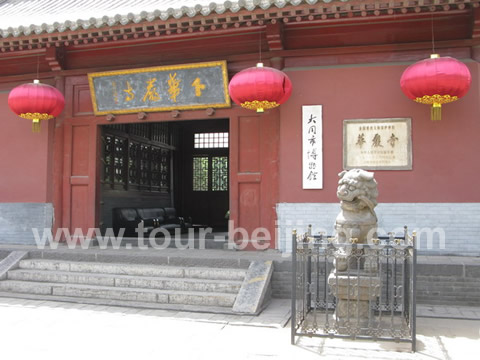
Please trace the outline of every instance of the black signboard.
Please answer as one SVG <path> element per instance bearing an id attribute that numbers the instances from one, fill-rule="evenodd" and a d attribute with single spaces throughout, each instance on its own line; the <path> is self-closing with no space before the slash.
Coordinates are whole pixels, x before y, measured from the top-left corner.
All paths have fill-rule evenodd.
<path id="1" fill-rule="evenodd" d="M 230 98 L 228 92 L 228 75 L 225 61 L 210 62 L 157 67 L 94 73 L 88 74 L 90 89 L 95 115 L 161 111 L 189 109 L 220 108 L 230 107 Z"/>

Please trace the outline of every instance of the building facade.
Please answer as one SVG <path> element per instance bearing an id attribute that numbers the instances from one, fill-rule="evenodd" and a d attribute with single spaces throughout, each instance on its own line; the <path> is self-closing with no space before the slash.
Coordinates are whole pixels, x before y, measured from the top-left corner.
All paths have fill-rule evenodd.
<path id="1" fill-rule="evenodd" d="M 379 226 L 389 232 L 406 224 L 411 229 L 433 229 L 432 244 L 427 245 L 427 230 L 419 249 L 439 254 L 480 255 L 480 246 L 475 236 L 480 230 L 480 194 L 475 183 L 480 172 L 479 103 L 480 15 L 479 1 L 453 0 L 396 1 L 245 1 L 211 4 L 198 0 L 196 6 L 166 1 L 140 1 L 126 9 L 118 1 L 103 2 L 92 8 L 86 0 L 70 5 L 56 1 L 2 2 L 0 9 L 3 27 L 0 40 L 0 105 L 2 112 L 0 139 L 0 243 L 35 244 L 32 228 L 75 231 L 111 227 L 114 207 L 175 207 L 180 215 L 191 216 L 194 223 L 225 228 L 227 213 L 235 228 L 244 228 L 251 238 L 262 235 L 254 230 L 263 227 L 272 235 L 265 247 L 288 252 L 291 247 L 289 234 L 293 228 L 305 229 L 308 224 L 331 234 L 339 208 L 336 193 L 338 175 L 344 168 L 346 119 L 367 123 L 408 118 L 411 162 L 408 168 L 373 170 L 379 186 Z M 280 107 L 256 114 L 233 103 L 230 107 L 187 110 L 149 111 L 95 115 L 87 74 L 226 60 L 229 77 L 261 61 L 286 73 L 294 86 L 290 99 Z M 467 65 L 473 78 L 470 90 L 464 98 L 443 107 L 442 121 L 431 121 L 429 108 L 408 99 L 400 90 L 399 79 L 407 66 L 432 54 L 432 42 L 437 54 L 456 58 Z M 30 122 L 11 113 L 6 100 L 11 89 L 36 78 L 59 89 L 65 95 L 66 107 L 58 118 L 42 122 L 40 134 L 31 133 Z M 302 106 L 322 106 L 322 189 L 305 189 L 302 181 Z"/>

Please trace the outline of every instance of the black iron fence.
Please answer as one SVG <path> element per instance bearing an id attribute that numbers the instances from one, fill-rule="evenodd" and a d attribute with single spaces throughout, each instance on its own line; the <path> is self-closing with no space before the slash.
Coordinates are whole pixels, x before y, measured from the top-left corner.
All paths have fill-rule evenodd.
<path id="1" fill-rule="evenodd" d="M 406 227 L 403 237 L 395 237 L 392 233 L 387 237 L 380 237 L 372 240 L 370 244 L 357 244 L 355 239 L 350 239 L 350 243 L 342 244 L 336 243 L 334 238 L 321 235 L 314 236 L 309 233 L 299 235 L 294 231 L 292 236 L 293 272 L 291 339 L 293 345 L 297 336 L 342 337 L 357 339 L 382 340 L 412 343 L 412 351 L 415 351 L 416 327 L 415 279 L 416 275 L 416 235 L 409 236 Z"/>

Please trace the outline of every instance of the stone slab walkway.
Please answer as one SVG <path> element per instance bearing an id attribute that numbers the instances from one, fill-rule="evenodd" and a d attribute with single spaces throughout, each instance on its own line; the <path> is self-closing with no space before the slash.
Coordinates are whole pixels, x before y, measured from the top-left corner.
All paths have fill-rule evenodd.
<path id="1" fill-rule="evenodd" d="M 2 358 L 17 359 L 103 359 L 210 359 L 297 359 L 385 359 L 460 360 L 477 359 L 480 336 L 480 321 L 438 318 L 418 318 L 418 353 L 412 354 L 409 350 L 411 345 L 386 342 L 357 341 L 323 338 L 300 338 L 295 346 L 290 345 L 290 330 L 288 321 L 290 314 L 290 300 L 274 300 L 260 316 L 219 315 L 158 310 L 145 310 L 108 306 L 100 306 L 6 298 L 0 298 L 0 339 Z"/>
<path id="2" fill-rule="evenodd" d="M 480 299 L 479 301 L 479 307 L 459 306 L 439 306 L 417 305 L 417 316 L 420 317 L 434 318 L 451 319 L 479 320 L 480 320 Z"/>

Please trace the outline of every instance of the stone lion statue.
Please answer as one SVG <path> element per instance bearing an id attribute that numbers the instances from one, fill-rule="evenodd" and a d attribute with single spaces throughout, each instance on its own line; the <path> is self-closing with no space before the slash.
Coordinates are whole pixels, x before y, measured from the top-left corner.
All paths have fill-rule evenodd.
<path id="1" fill-rule="evenodd" d="M 351 239 L 358 244 L 367 243 L 367 236 L 376 237 L 377 221 L 377 217 L 374 209 L 377 204 L 376 199 L 378 195 L 377 184 L 374 178 L 374 174 L 361 169 L 351 169 L 353 170 L 343 171 L 339 174 L 340 179 L 338 183 L 337 196 L 340 200 L 341 210 L 336 219 L 335 226 L 336 234 L 335 239 L 336 243 L 349 243 Z M 347 267 L 348 249 L 340 249 L 337 254 L 336 269 L 343 272 Z"/>

